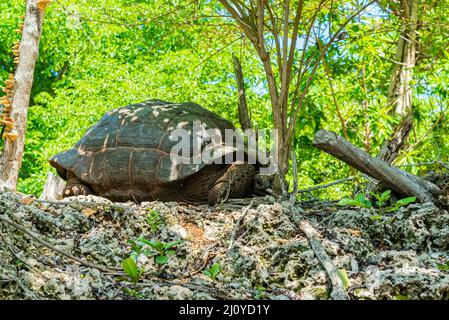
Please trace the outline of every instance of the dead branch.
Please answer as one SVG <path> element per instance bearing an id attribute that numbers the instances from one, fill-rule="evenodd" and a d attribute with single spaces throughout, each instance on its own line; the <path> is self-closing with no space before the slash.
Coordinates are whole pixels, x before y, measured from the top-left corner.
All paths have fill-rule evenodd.
<path id="1" fill-rule="evenodd" d="M 290 203 L 293 204 L 296 202 L 296 198 L 298 193 L 298 176 L 297 163 L 296 154 L 293 150 L 291 153 L 292 167 L 292 172 L 294 181 L 293 182 L 293 188 L 292 192 L 290 196 Z"/>
<path id="2" fill-rule="evenodd" d="M 236 222 L 230 238 L 230 243 L 227 250 L 228 252 L 233 248 L 236 238 L 237 231 L 238 231 L 243 221 L 248 214 L 249 213 L 249 209 L 253 206 L 253 201 L 251 201 L 249 205 L 244 209 L 241 215 Z"/>
<path id="3" fill-rule="evenodd" d="M 403 171 L 393 167 L 384 161 L 372 157 L 367 153 L 351 144 L 350 142 L 333 132 L 322 130 L 317 132 L 313 141 L 313 145 L 322 150 L 330 154 L 379 181 L 383 181 L 387 187 L 403 195 L 414 196 L 421 202 L 435 201 L 434 194 L 441 191 L 437 186 L 432 184 L 410 174 L 405 174 Z"/>
<path id="4" fill-rule="evenodd" d="M 252 128 L 251 119 L 249 115 L 246 97 L 245 90 L 244 79 L 241 64 L 239 59 L 233 54 L 233 63 L 236 77 L 238 92 L 239 101 L 238 104 L 238 109 L 239 119 L 240 125 L 243 131 Z"/>
<path id="5" fill-rule="evenodd" d="M 34 201 L 41 203 L 55 204 L 58 205 L 71 205 L 75 204 L 87 206 L 96 206 L 110 208 L 118 209 L 135 211 L 139 209 L 137 209 L 129 206 L 113 203 L 104 203 L 89 201 L 82 201 L 76 200 L 70 201 L 48 200 L 38 199 L 34 199 Z"/>
<path id="6" fill-rule="evenodd" d="M 301 230 L 306 236 L 313 251 L 314 251 L 315 255 L 325 270 L 330 280 L 332 286 L 332 290 L 330 296 L 334 300 L 347 300 L 349 299 L 344 287 L 343 283 L 337 272 L 336 268 L 327 254 L 319 239 L 320 236 L 317 230 L 307 221 L 302 220 L 298 223 Z"/>

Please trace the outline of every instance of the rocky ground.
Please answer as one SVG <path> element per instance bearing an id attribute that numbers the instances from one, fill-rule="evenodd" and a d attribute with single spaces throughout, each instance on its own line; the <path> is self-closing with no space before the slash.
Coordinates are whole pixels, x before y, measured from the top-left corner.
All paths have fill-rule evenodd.
<path id="1" fill-rule="evenodd" d="M 349 207 L 338 207 L 335 202 L 302 202 L 292 206 L 285 202 L 279 203 L 272 197 L 238 200 L 214 208 L 174 203 L 151 202 L 138 205 L 130 203 L 117 205 L 98 197 L 79 197 L 66 199 L 64 203 L 42 203 L 17 193 L 5 192 L 0 194 L 0 299 L 329 299 L 332 288 L 329 278 L 299 226 L 300 221 L 308 220 L 320 234 L 320 242 L 335 266 L 350 299 L 449 299 L 449 213 L 431 203 L 412 204 L 395 212 L 379 215 L 378 210 Z M 133 256 L 142 272 L 136 284 L 122 271 L 122 262 L 133 253 L 129 240 L 137 241 L 139 237 L 161 246 L 166 245 L 164 264 L 158 264 L 149 245 L 137 245 L 142 254 Z M 211 269 L 214 264 L 219 271 L 215 273 Z M 213 274 L 203 274 L 207 269 Z"/>

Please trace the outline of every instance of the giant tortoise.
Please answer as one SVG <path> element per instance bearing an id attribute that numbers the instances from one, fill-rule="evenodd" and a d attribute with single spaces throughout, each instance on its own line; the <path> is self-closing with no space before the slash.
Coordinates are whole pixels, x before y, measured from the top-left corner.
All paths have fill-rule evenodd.
<path id="1" fill-rule="evenodd" d="M 97 124 L 89 128 L 82 138 L 75 145 L 72 149 L 60 153 L 50 158 L 50 164 L 55 167 L 60 177 L 67 181 L 63 194 L 64 197 L 94 194 L 116 201 L 151 201 L 156 200 L 167 201 L 208 202 L 211 206 L 228 198 L 241 198 L 250 194 L 257 169 L 255 165 L 244 162 L 221 164 L 217 161 L 210 163 L 203 162 L 173 163 L 169 153 L 178 142 L 172 136 L 175 129 L 183 129 L 192 132 L 195 121 L 200 121 L 203 127 L 219 130 L 223 137 L 226 129 L 235 129 L 232 123 L 194 103 L 175 103 L 159 100 L 150 100 L 145 102 L 122 107 L 106 113 Z M 229 152 L 233 152 L 233 148 L 226 149 L 224 138 L 216 145 L 222 150 L 218 154 L 223 157 Z M 206 145 L 202 142 L 201 149 Z"/>

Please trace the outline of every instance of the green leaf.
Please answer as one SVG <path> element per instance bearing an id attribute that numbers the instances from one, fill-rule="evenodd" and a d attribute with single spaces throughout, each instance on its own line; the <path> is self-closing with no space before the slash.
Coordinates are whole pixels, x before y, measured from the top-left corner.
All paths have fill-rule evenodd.
<path id="1" fill-rule="evenodd" d="M 164 247 L 166 249 L 170 249 L 175 246 L 181 243 L 181 241 L 179 240 L 177 241 L 165 244 Z"/>
<path id="2" fill-rule="evenodd" d="M 157 254 L 158 252 L 154 250 L 150 249 L 147 249 L 143 251 L 142 254 L 144 254 L 146 256 L 151 256 Z"/>
<path id="3" fill-rule="evenodd" d="M 122 263 L 122 268 L 124 272 L 128 275 L 132 282 L 137 283 L 139 280 L 140 273 L 136 264 L 136 263 L 133 258 L 129 257 L 129 258 L 123 260 Z"/>
<path id="4" fill-rule="evenodd" d="M 337 203 L 337 205 L 342 206 L 356 206 L 358 205 L 358 201 L 357 201 L 353 199 L 347 198 L 345 198 L 341 200 Z"/>
<path id="5" fill-rule="evenodd" d="M 144 244 L 146 244 L 152 247 L 155 247 L 159 244 L 156 241 L 152 240 L 148 240 L 142 237 L 140 237 L 139 236 L 138 241 Z"/>
<path id="6" fill-rule="evenodd" d="M 355 200 L 357 200 L 360 204 L 361 202 L 361 204 L 365 202 L 366 198 L 365 197 L 362 193 L 358 193 L 355 198 Z"/>
<path id="7" fill-rule="evenodd" d="M 167 263 L 168 261 L 168 257 L 164 255 L 157 255 L 159 256 L 155 256 L 155 260 L 156 264 L 162 265 Z"/>
<path id="8" fill-rule="evenodd" d="M 388 200 L 390 198 L 391 194 L 392 191 L 390 190 L 386 190 L 388 191 L 383 192 L 381 196 L 381 199 L 385 201 L 384 202 Z"/>
<path id="9" fill-rule="evenodd" d="M 136 242 L 132 240 L 128 240 L 128 243 L 131 244 L 132 249 L 138 253 L 139 253 L 141 249 L 141 245 L 140 247 Z"/>
<path id="10" fill-rule="evenodd" d="M 340 278 L 342 281 L 343 286 L 346 290 L 349 286 L 349 278 L 345 269 L 337 269 L 337 273 Z"/>
<path id="11" fill-rule="evenodd" d="M 402 206 L 412 203 L 416 201 L 416 197 L 409 197 L 401 199 L 396 202 L 396 205 Z"/>

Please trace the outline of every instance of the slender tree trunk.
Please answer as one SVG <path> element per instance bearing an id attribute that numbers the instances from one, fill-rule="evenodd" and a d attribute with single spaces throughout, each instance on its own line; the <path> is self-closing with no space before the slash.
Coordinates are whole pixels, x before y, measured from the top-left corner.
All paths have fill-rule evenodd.
<path id="1" fill-rule="evenodd" d="M 42 1 L 34 0 L 27 0 L 26 12 L 22 36 L 20 44 L 19 62 L 14 76 L 15 84 L 12 99 L 12 108 L 11 115 L 14 125 L 14 129 L 18 136 L 15 140 L 6 138 L 3 153 L 0 157 L 0 189 L 6 187 L 15 191 L 22 160 L 24 149 L 26 125 L 31 90 L 33 82 L 35 66 L 39 51 L 39 43 L 42 31 L 45 3 L 42 7 Z M 37 6 L 40 1 L 41 9 Z"/>
<path id="2" fill-rule="evenodd" d="M 418 0 L 401 0 L 402 11 L 403 27 L 398 41 L 397 48 L 388 94 L 388 104 L 391 108 L 391 112 L 401 119 L 392 138 L 384 144 L 378 156 L 378 158 L 390 163 L 394 161 L 399 154 L 399 152 L 406 142 L 411 131 L 413 119 L 412 114 L 412 99 L 413 93 L 411 85 L 416 58 L 416 41 Z"/>

